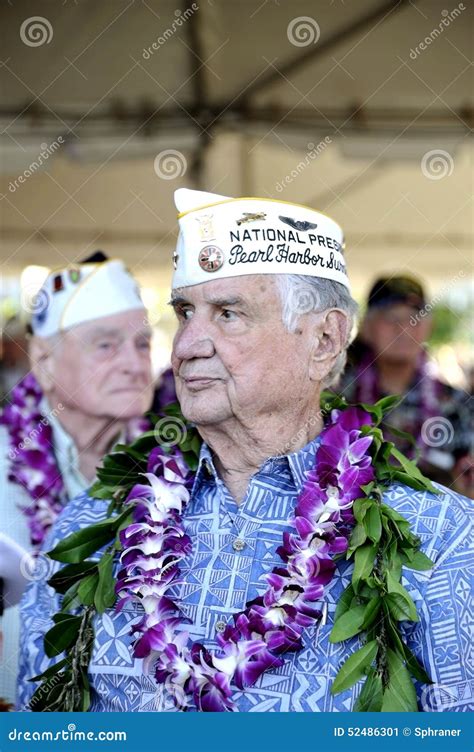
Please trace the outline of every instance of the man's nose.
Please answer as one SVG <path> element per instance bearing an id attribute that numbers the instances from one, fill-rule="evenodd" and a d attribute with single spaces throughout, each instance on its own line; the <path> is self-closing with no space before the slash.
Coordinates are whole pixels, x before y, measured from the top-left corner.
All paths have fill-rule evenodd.
<path id="1" fill-rule="evenodd" d="M 180 360 L 189 360 L 197 358 L 209 358 L 213 356 L 215 352 L 214 344 L 212 334 L 210 330 L 210 324 L 208 325 L 204 322 L 197 320 L 197 317 L 193 317 L 186 324 L 175 336 L 173 344 L 173 353 L 174 357 Z"/>

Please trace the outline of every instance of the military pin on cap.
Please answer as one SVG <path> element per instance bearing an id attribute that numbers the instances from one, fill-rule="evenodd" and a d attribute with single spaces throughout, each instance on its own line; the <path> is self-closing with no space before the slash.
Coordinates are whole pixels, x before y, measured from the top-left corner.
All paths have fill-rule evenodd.
<path id="1" fill-rule="evenodd" d="M 81 277 L 81 272 L 79 268 L 70 268 L 68 272 L 69 278 L 71 282 L 77 284 Z"/>
<path id="2" fill-rule="evenodd" d="M 218 271 L 224 265 L 224 253 L 219 247 L 212 245 L 208 245 L 200 251 L 198 259 L 199 266 L 205 271 L 212 272 Z"/>

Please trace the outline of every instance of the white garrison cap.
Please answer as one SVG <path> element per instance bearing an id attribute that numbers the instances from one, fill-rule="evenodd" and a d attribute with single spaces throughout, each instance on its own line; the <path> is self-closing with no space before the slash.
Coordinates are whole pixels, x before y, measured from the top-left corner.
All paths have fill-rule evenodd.
<path id="1" fill-rule="evenodd" d="M 350 288 L 343 254 L 344 240 L 342 229 L 336 222 L 320 212 L 301 205 L 264 198 L 234 198 L 182 188 L 175 191 L 175 202 L 178 210 L 179 236 L 174 261 L 173 289 L 190 286 L 216 279 L 253 274 L 300 274 L 334 280 Z"/>
<path id="2" fill-rule="evenodd" d="M 139 309 L 145 309 L 137 283 L 121 260 L 114 259 L 96 263 L 80 263 L 50 273 L 39 292 L 33 297 L 31 327 L 34 334 L 41 337 L 48 337 L 80 324 L 114 314 Z"/>

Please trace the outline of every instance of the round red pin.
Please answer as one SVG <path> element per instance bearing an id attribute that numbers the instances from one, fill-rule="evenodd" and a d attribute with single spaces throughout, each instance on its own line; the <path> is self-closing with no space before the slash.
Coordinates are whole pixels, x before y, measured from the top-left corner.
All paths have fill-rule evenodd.
<path id="1" fill-rule="evenodd" d="M 224 265 L 224 254 L 222 250 L 216 246 L 212 245 L 208 245 L 199 252 L 198 262 L 202 270 L 209 272 L 214 272 L 219 270 Z"/>

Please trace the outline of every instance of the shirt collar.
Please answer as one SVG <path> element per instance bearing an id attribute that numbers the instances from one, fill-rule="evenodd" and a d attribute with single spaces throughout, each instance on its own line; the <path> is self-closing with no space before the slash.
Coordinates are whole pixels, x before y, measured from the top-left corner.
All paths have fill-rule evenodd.
<path id="1" fill-rule="evenodd" d="M 77 448 L 73 439 L 64 428 L 50 407 L 46 397 L 43 396 L 39 406 L 41 413 L 47 417 L 52 429 L 53 437 L 53 442 L 55 453 L 72 466 L 78 465 L 78 457 Z"/>
<path id="2" fill-rule="evenodd" d="M 288 454 L 271 457 L 264 461 L 259 469 L 258 473 L 262 472 L 270 474 L 280 468 L 288 468 L 292 477 L 297 491 L 300 492 L 303 486 L 309 471 L 314 468 L 315 462 L 315 456 L 321 440 L 319 434 L 299 450 Z M 212 478 L 217 479 L 217 473 L 212 453 L 208 445 L 203 442 L 201 446 L 197 470 L 193 486 L 193 495 L 201 483 L 207 479 Z"/>
<path id="3" fill-rule="evenodd" d="M 49 405 L 47 398 L 44 395 L 40 401 L 39 408 L 42 414 L 47 417 L 52 430 L 53 449 L 62 478 L 68 498 L 73 498 L 91 485 L 81 472 L 79 466 L 79 453 L 74 440 L 65 429 Z M 122 443 L 126 441 L 125 433 L 122 433 L 114 443 Z"/>
<path id="4" fill-rule="evenodd" d="M 321 442 L 321 437 L 318 435 L 297 452 L 286 455 L 297 490 L 301 491 L 310 470 L 314 469 L 316 454 Z"/>

